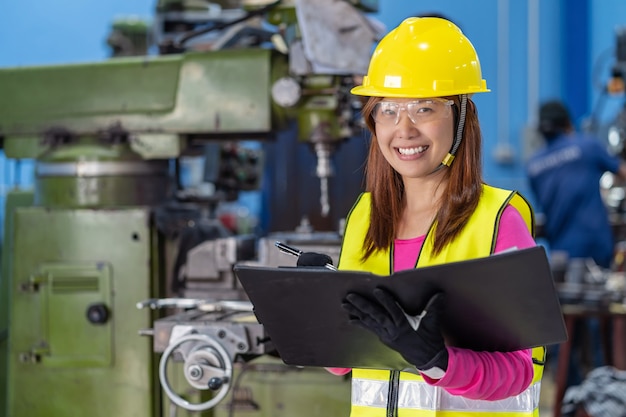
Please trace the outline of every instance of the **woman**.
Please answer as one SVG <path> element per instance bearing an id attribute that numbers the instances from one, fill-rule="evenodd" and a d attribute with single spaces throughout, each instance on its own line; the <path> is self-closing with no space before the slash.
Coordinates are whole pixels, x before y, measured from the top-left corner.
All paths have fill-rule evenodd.
<path id="1" fill-rule="evenodd" d="M 480 257 L 512 248 L 522 249 L 534 246 L 532 210 L 526 201 L 516 192 L 494 188 L 483 183 L 481 172 L 481 133 L 476 109 L 470 95 L 488 91 L 474 47 L 454 24 L 441 18 L 409 18 L 382 39 L 374 52 L 363 84 L 352 89 L 352 94 L 369 97 L 362 113 L 372 137 L 366 169 L 367 192 L 361 195 L 348 216 L 338 268 L 344 270 L 360 270 L 386 275 L 400 270 Z M 414 368 L 402 371 L 352 369 L 352 416 L 433 416 L 435 410 L 447 411 L 447 415 L 537 416 L 544 348 L 511 352 L 479 352 L 446 346 L 439 327 L 439 312 L 445 308 L 445 299 L 439 295 L 433 297 L 419 318 L 406 315 L 388 292 L 375 290 L 375 302 L 353 293 L 347 296 L 344 305 L 353 322 L 375 333 L 386 344 L 400 353 Z M 331 373 L 344 374 L 351 370 L 331 368 Z"/>

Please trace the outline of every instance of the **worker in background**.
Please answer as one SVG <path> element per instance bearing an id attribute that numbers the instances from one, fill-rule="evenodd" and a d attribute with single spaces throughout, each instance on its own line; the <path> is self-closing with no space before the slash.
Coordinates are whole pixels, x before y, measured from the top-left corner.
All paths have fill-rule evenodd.
<path id="1" fill-rule="evenodd" d="M 359 270 L 385 275 L 402 270 L 481 257 L 512 248 L 528 248 L 536 245 L 532 235 L 532 209 L 517 192 L 492 187 L 483 183 L 481 161 L 481 134 L 476 107 L 470 95 L 488 91 L 474 47 L 457 26 L 443 18 L 408 18 L 383 38 L 374 51 L 367 75 L 351 93 L 368 98 L 363 113 L 371 138 L 366 171 L 366 192 L 359 196 L 348 217 L 338 266 L 339 270 Z M 539 388 L 543 369 L 544 348 L 507 352 L 481 352 L 447 346 L 441 333 L 440 316 L 446 308 L 445 295 L 436 293 L 424 307 L 420 319 L 406 315 L 391 293 L 377 288 L 370 297 L 349 293 L 342 304 L 353 323 L 373 332 L 384 343 L 398 352 L 413 366 L 403 370 L 350 369 L 329 368 L 335 374 L 352 373 L 352 416 L 431 416 L 437 411 L 474 416 L 513 414 L 519 417 L 538 415 Z"/>
<path id="2" fill-rule="evenodd" d="M 546 142 L 546 146 L 531 156 L 527 164 L 527 173 L 531 187 L 541 211 L 545 216 L 544 234 L 551 250 L 566 252 L 570 259 L 579 258 L 591 258 L 601 267 L 610 269 L 614 252 L 614 241 L 606 207 L 600 193 L 600 178 L 607 171 L 626 179 L 626 164 L 609 154 L 605 146 L 596 138 L 575 132 L 568 110 L 564 104 L 556 99 L 544 103 L 540 106 L 538 130 Z"/>
<path id="3" fill-rule="evenodd" d="M 545 217 L 544 236 L 551 251 L 565 253 L 570 260 L 592 258 L 599 267 L 610 268 L 614 253 L 614 240 L 607 210 L 600 193 L 600 178 L 607 171 L 626 179 L 626 163 L 610 155 L 599 139 L 575 131 L 568 109 L 560 100 L 549 100 L 540 105 L 538 130 L 545 140 L 546 146 L 531 156 L 526 165 L 527 176 L 539 208 Z M 584 345 L 587 341 L 591 353 L 591 368 L 599 367 L 605 363 L 601 344 L 599 323 L 597 319 L 588 319 L 578 325 L 572 347 L 566 387 L 580 384 L 585 375 L 585 362 L 583 358 Z M 555 345 L 549 352 L 549 357 L 556 357 L 559 347 Z"/>

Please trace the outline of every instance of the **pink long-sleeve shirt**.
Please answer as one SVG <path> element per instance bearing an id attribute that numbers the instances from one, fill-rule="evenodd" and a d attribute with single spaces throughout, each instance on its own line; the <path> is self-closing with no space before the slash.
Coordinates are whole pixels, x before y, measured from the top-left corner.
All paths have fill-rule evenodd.
<path id="1" fill-rule="evenodd" d="M 511 352 L 480 352 L 453 347 L 447 347 L 449 355 L 448 368 L 441 379 L 433 379 L 423 374 L 424 381 L 432 385 L 438 386 L 455 395 L 461 395 L 468 398 L 486 400 L 498 400 L 519 394 L 527 388 L 532 380 L 534 374 L 531 350 L 523 350 Z M 496 253 L 512 248 L 523 249 L 537 245 L 528 231 L 526 224 L 519 212 L 512 206 L 508 204 L 502 215 L 495 248 Z M 416 238 L 404 240 L 396 240 L 394 251 L 394 272 L 414 268 L 417 257 L 426 236 L 421 236 Z M 347 368 L 327 368 L 332 374 L 343 375 L 351 371 Z"/>

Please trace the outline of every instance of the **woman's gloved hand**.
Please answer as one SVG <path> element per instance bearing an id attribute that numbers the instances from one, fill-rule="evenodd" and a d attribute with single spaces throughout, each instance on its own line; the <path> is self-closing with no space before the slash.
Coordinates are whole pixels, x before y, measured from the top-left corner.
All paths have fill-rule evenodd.
<path id="1" fill-rule="evenodd" d="M 377 301 L 372 301 L 356 293 L 349 293 L 346 297 L 342 306 L 349 314 L 351 322 L 375 333 L 383 343 L 400 353 L 404 359 L 431 378 L 441 378 L 447 369 L 448 363 L 448 354 L 440 328 L 441 315 L 443 311 L 443 293 L 437 293 L 430 299 L 421 314 L 417 316 L 407 315 L 389 292 L 381 288 L 377 288 L 372 292 Z"/>
<path id="2" fill-rule="evenodd" d="M 324 267 L 327 265 L 333 265 L 333 261 L 331 257 L 325 254 L 314 252 L 304 252 L 299 255 L 297 262 L 297 267 Z"/>

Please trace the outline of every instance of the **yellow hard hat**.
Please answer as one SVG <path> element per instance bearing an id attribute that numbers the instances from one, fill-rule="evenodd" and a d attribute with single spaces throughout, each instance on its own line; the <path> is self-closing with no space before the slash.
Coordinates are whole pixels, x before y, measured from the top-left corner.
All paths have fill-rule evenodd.
<path id="1" fill-rule="evenodd" d="M 482 78 L 479 58 L 472 44 L 456 25 L 445 19 L 430 17 L 413 17 L 405 20 L 381 40 L 375 50 L 370 61 L 368 73 L 363 79 L 362 85 L 354 87 L 351 91 L 354 95 L 365 96 L 421 98 L 488 92 L 486 81 Z"/>

